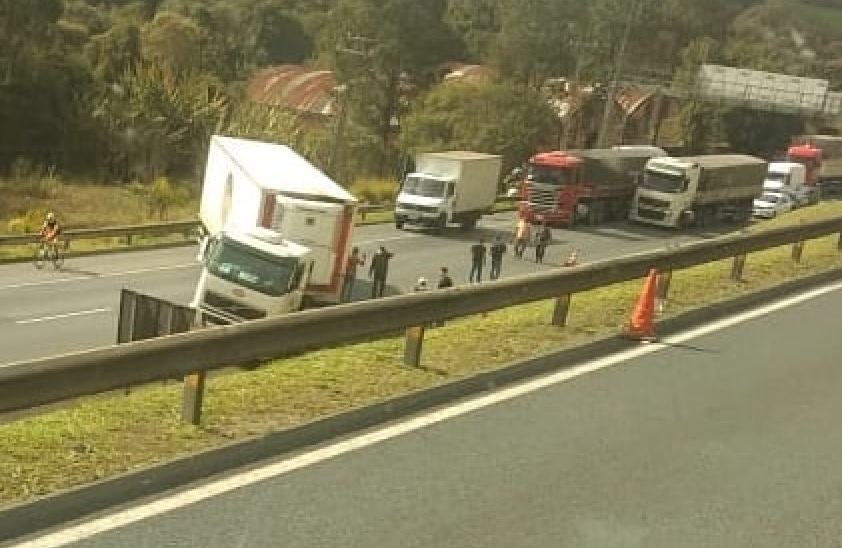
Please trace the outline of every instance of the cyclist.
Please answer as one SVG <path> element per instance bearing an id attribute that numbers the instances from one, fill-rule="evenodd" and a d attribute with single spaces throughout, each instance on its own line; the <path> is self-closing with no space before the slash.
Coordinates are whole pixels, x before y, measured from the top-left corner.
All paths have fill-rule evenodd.
<path id="1" fill-rule="evenodd" d="M 49 211 L 46 216 L 45 220 L 41 228 L 41 235 L 45 243 L 46 243 L 56 249 L 58 240 L 61 230 L 60 226 L 54 213 Z"/>

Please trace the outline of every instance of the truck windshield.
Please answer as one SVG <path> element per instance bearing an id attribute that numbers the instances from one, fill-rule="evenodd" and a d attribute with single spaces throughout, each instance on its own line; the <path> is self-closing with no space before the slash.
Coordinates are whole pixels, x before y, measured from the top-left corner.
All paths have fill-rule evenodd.
<path id="1" fill-rule="evenodd" d="M 557 167 L 551 167 L 536 165 L 530 165 L 528 173 L 528 180 L 540 185 L 544 185 L 561 187 L 570 184 L 572 172 L 568 170 Z"/>
<path id="2" fill-rule="evenodd" d="M 643 188 L 668 193 L 679 193 L 686 189 L 686 180 L 682 175 L 657 171 L 645 170 L 643 181 L 640 186 Z"/>
<path id="3" fill-rule="evenodd" d="M 778 183 L 787 184 L 789 178 L 788 174 L 772 172 L 768 172 L 765 177 L 765 182 L 770 183 Z"/>
<path id="4" fill-rule="evenodd" d="M 298 262 L 296 258 L 290 257 L 274 257 L 223 238 L 210 253 L 206 264 L 210 272 L 219 277 L 271 296 L 279 296 L 288 292 L 297 268 Z"/>
<path id="5" fill-rule="evenodd" d="M 403 189 L 404 193 L 425 197 L 443 197 L 445 189 L 445 181 L 414 176 L 408 176 L 404 184 Z"/>

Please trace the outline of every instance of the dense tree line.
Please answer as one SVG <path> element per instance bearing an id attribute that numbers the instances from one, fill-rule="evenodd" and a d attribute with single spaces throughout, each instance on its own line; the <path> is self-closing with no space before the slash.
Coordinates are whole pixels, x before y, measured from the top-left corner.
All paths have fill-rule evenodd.
<path id="1" fill-rule="evenodd" d="M 22 164 L 53 167 L 64 175 L 104 181 L 148 181 L 161 174 L 192 179 L 200 170 L 209 134 L 218 132 L 288 141 L 327 169 L 341 148 L 345 179 L 362 174 L 385 174 L 397 170 L 404 152 L 431 147 L 468 147 L 503 153 L 513 163 L 539 145 L 558 141 L 558 120 L 541 97 L 541 83 L 559 75 L 592 82 L 607 82 L 619 67 L 624 74 L 676 80 L 688 77 L 702 61 L 740 65 L 842 81 L 842 29 L 826 22 L 811 26 L 817 10 L 842 11 L 838 0 L 804 0 L 814 17 L 799 20 L 799 0 L 349 0 L 0 0 L 0 172 L 9 173 Z M 303 63 L 335 70 L 342 84 L 343 126 L 302 126 L 291 113 L 249 104 L 243 98 L 243 84 L 260 68 L 283 63 Z M 760 147 L 753 133 L 794 128 L 798 121 L 741 111 L 722 112 L 703 104 L 687 104 L 681 120 L 684 141 L 699 148 L 718 133 L 730 133 L 743 148 Z M 487 85 L 436 86 L 446 61 L 478 62 L 495 68 L 499 80 Z M 766 134 L 763 146 L 774 147 Z M 616 62 L 622 49 L 622 68 Z"/>

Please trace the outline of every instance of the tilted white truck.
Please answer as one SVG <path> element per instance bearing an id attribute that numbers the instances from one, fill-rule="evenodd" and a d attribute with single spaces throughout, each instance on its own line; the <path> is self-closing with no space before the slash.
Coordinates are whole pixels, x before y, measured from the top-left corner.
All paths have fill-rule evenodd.
<path id="1" fill-rule="evenodd" d="M 631 220 L 668 227 L 705 226 L 717 220 L 728 218 L 740 222 L 750 219 L 754 199 L 762 194 L 768 163 L 764 160 L 749 155 L 726 154 L 682 157 L 653 158 L 647 162 L 641 182 L 636 191 L 630 215 Z"/>
<path id="2" fill-rule="evenodd" d="M 214 135 L 211 140 L 203 182 L 200 216 L 206 236 L 200 247 L 199 260 L 204 264 L 191 306 L 201 311 L 205 323 L 230 323 L 285 314 L 311 304 L 327 304 L 339 302 L 343 271 L 351 239 L 357 200 L 349 193 L 291 149 L 282 145 Z"/>
<path id="3" fill-rule="evenodd" d="M 440 229 L 451 223 L 460 224 L 464 229 L 473 228 L 482 216 L 492 212 L 497 195 L 498 185 L 501 176 L 502 158 L 496 155 L 465 151 L 451 151 L 417 154 L 415 161 L 415 171 L 406 175 L 397 198 L 394 215 L 396 228 L 409 224 Z"/>

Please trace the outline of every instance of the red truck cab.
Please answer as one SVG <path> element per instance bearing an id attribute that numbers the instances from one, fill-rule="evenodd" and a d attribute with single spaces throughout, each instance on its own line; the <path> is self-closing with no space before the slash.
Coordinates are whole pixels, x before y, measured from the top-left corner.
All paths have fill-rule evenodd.
<path id="1" fill-rule="evenodd" d="M 805 184 L 809 186 L 816 186 L 818 182 L 822 161 L 822 150 L 810 144 L 802 144 L 790 146 L 787 152 L 787 157 L 788 161 L 799 163 L 805 166 L 806 170 L 805 179 Z"/>
<path id="2" fill-rule="evenodd" d="M 542 152 L 531 156 L 520 190 L 520 215 L 532 224 L 544 222 L 553 226 L 571 226 L 582 220 L 592 225 L 606 221 L 626 219 L 638 180 L 648 159 L 667 155 L 663 150 L 648 146 L 620 146 L 607 149 L 598 149 Z"/>

